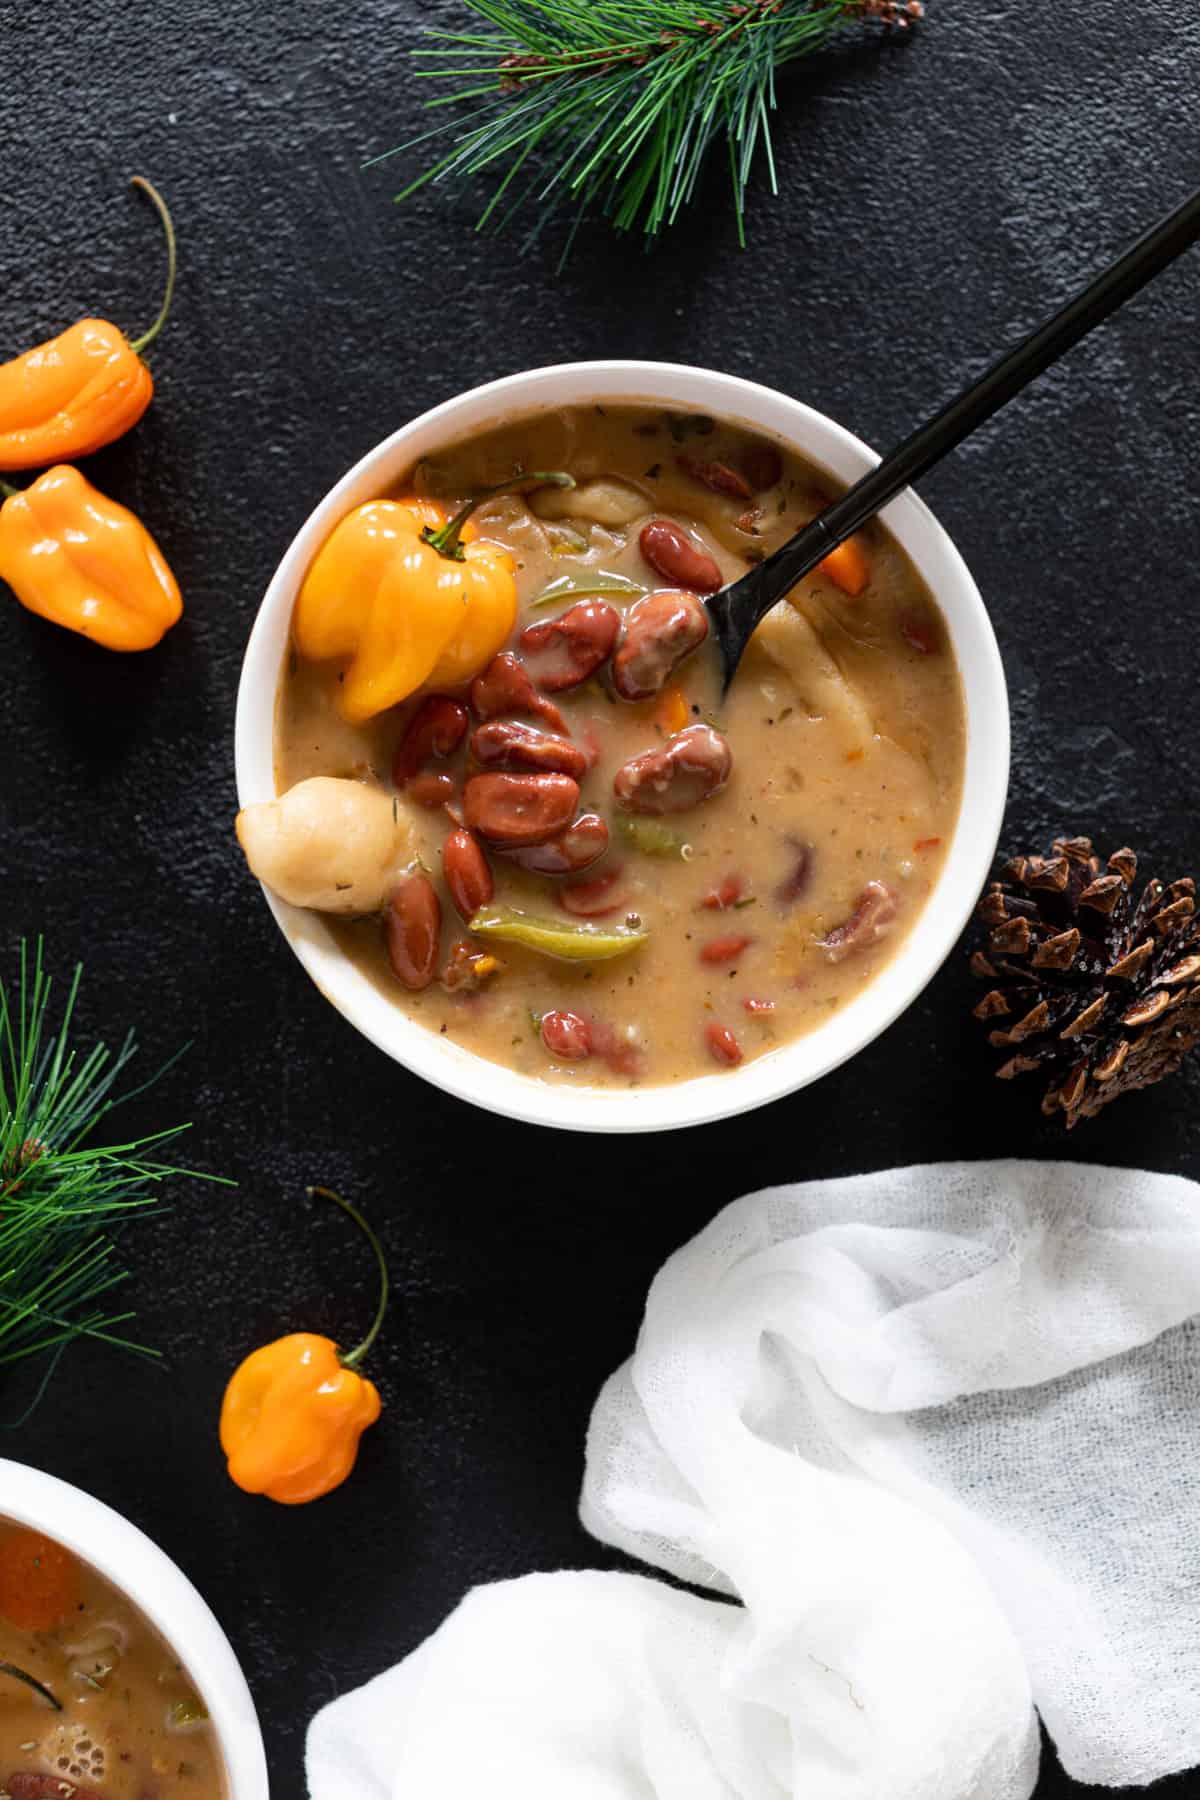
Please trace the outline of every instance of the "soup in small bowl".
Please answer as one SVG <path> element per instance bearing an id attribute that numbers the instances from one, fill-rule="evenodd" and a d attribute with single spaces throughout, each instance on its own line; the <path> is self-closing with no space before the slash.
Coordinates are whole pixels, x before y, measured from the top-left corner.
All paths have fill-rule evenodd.
<path id="1" fill-rule="evenodd" d="M 267 1800 L 265 1764 L 252 1705 L 228 1644 L 195 1590 L 142 1534 L 81 1491 L 13 1463 L 0 1466 L 0 1795 L 6 1800 Z"/>
<path id="2" fill-rule="evenodd" d="M 469 1098 L 551 1124 L 650 1129 L 734 1112 L 810 1080 L 880 1030 L 939 962 L 963 922 L 993 853 L 1007 770 L 1006 706 L 994 641 L 969 576 L 926 510 L 909 494 L 817 569 L 762 624 L 727 695 L 723 694 L 703 600 L 782 544 L 870 458 L 819 414 L 732 378 L 648 366 L 585 365 L 497 383 L 418 421 L 359 467 L 309 522 L 272 585 L 249 648 L 239 701 L 239 838 L 291 939 L 328 994 L 388 1050 Z"/>

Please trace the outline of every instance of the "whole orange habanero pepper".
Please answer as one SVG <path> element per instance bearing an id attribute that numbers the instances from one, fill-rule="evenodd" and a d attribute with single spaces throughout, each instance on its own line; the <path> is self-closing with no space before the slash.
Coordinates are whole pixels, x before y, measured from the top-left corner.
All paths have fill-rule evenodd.
<path id="1" fill-rule="evenodd" d="M 151 648 L 182 615 L 182 600 L 174 576 L 154 539 L 132 512 L 98 492 L 77 469 L 64 465 L 51 468 L 23 491 L 0 482 L 0 492 L 7 495 L 0 507 L 0 575 L 27 609 L 113 650 L 128 652 Z"/>
<path id="2" fill-rule="evenodd" d="M 344 666 L 337 702 L 346 720 L 358 724 L 426 687 L 459 688 L 478 675 L 507 639 L 516 619 L 517 593 L 512 558 L 500 546 L 476 539 L 469 515 L 481 501 L 495 494 L 542 485 L 575 486 L 569 474 L 542 472 L 517 477 L 476 493 L 450 520 L 440 504 L 424 497 L 376 500 L 360 505 L 339 522 L 317 553 L 302 584 L 294 612 L 293 637 L 298 653 L 308 661 L 337 661 Z"/>
<path id="3" fill-rule="evenodd" d="M 380 1271 L 381 1291 L 375 1318 L 366 1338 L 353 1351 L 340 1356 L 333 1339 L 310 1333 L 291 1333 L 253 1352 L 239 1366 L 226 1387 L 218 1430 L 232 1480 L 246 1492 L 263 1494 L 282 1504 L 303 1504 L 324 1495 L 342 1483 L 354 1467 L 362 1432 L 379 1418 L 382 1403 L 375 1385 L 357 1372 L 381 1327 L 388 1300 L 388 1273 L 380 1242 L 357 1209 L 332 1191 L 316 1187 L 308 1192 L 334 1201 L 355 1221 L 372 1245 Z"/>
<path id="4" fill-rule="evenodd" d="M 176 244 L 172 220 L 163 198 L 149 181 L 137 175 L 132 182 L 150 196 L 164 225 L 168 257 L 167 283 L 159 313 L 151 327 L 132 344 L 114 323 L 94 318 L 83 319 L 58 336 L 0 366 L 0 470 L 27 469 L 89 454 L 120 437 L 141 419 L 154 393 L 153 376 L 140 355 L 161 331 L 170 310 L 176 274 Z"/>

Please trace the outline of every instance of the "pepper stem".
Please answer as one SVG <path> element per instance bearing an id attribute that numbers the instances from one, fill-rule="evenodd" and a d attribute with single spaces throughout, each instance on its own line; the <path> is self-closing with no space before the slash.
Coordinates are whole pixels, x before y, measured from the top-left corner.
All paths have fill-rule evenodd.
<path id="1" fill-rule="evenodd" d="M 576 483 L 572 476 L 562 471 L 534 472 L 516 476 L 481 489 L 467 501 L 447 524 L 438 528 L 426 527 L 421 535 L 440 555 L 452 560 L 463 560 L 464 552 L 459 540 L 462 529 L 475 508 L 485 500 L 499 494 L 524 490 L 532 487 L 549 485 L 565 489 L 575 488 Z"/>
<path id="2" fill-rule="evenodd" d="M 6 499 L 14 497 L 22 491 L 22 490 L 8 483 L 0 477 L 0 496 Z"/>
<path id="3" fill-rule="evenodd" d="M 161 193 L 149 180 L 136 174 L 130 183 L 147 194 L 157 211 L 165 234 L 168 261 L 167 280 L 159 313 L 152 325 L 131 347 L 139 356 L 157 336 L 165 324 L 171 308 L 176 279 L 177 257 L 176 237 L 171 214 Z"/>
<path id="4" fill-rule="evenodd" d="M 7 1675 L 24 1683 L 40 1695 L 58 1712 L 63 1712 L 63 1706 L 51 1690 L 35 1677 L 16 1665 L 8 1662 L 0 1662 L 0 1675 Z"/>
<path id="5" fill-rule="evenodd" d="M 339 1358 L 340 1364 L 354 1370 L 369 1352 L 380 1330 L 388 1303 L 390 1286 L 386 1260 L 378 1237 L 361 1212 L 350 1202 L 332 1190 L 324 1187 L 317 1186 L 306 1189 L 309 1198 L 319 1197 L 328 1199 L 342 1209 L 356 1224 L 366 1237 L 375 1254 L 380 1274 L 380 1296 L 374 1320 L 366 1336 L 356 1348 Z"/>

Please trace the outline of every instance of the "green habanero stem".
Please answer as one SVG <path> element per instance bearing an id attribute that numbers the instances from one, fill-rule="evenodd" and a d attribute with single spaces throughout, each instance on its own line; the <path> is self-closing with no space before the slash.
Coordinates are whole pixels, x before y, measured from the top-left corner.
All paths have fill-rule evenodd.
<path id="1" fill-rule="evenodd" d="M 131 184 L 149 197 L 157 212 L 163 227 L 166 243 L 168 264 L 166 285 L 158 314 L 151 327 L 130 345 L 136 354 L 141 355 L 160 333 L 170 313 L 176 281 L 177 263 L 177 247 L 175 230 L 170 211 L 161 193 L 147 178 L 137 175 L 131 178 Z"/>
<path id="2" fill-rule="evenodd" d="M 351 1351 L 337 1358 L 343 1367 L 356 1370 L 368 1354 L 380 1331 L 389 1301 L 390 1285 L 386 1260 L 379 1238 L 358 1208 L 332 1189 L 320 1186 L 307 1188 L 308 1198 L 322 1198 L 331 1201 L 350 1217 L 367 1239 L 375 1255 L 380 1277 L 380 1293 L 374 1320 L 365 1338 Z"/>
<path id="3" fill-rule="evenodd" d="M 487 499 L 504 493 L 525 491 L 531 488 L 548 485 L 563 489 L 575 488 L 576 483 L 572 476 L 562 471 L 532 472 L 514 477 L 481 489 L 473 495 L 445 525 L 437 528 L 425 527 L 421 534 L 422 539 L 433 547 L 442 556 L 450 560 L 463 561 L 465 553 L 459 540 L 462 529 L 476 508 Z"/>

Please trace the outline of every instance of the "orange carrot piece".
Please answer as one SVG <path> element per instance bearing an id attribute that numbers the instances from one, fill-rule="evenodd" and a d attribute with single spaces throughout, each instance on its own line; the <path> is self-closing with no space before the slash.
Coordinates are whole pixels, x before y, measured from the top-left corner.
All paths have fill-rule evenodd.
<path id="1" fill-rule="evenodd" d="M 47 1630 L 61 1622 L 79 1603 L 79 1570 L 75 1558 L 59 1544 L 39 1533 L 22 1529 L 13 1529 L 0 1544 L 0 1614 L 23 1630 Z"/>
<path id="2" fill-rule="evenodd" d="M 682 688 L 677 683 L 670 683 L 661 693 L 654 711 L 654 721 L 665 734 L 670 736 L 682 730 L 687 725 L 690 716 L 688 704 Z"/>
<path id="3" fill-rule="evenodd" d="M 858 597 L 869 581 L 869 565 L 865 554 L 857 538 L 852 537 L 846 540 L 822 559 L 817 567 L 850 597 Z"/>

